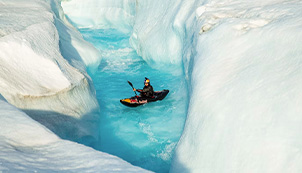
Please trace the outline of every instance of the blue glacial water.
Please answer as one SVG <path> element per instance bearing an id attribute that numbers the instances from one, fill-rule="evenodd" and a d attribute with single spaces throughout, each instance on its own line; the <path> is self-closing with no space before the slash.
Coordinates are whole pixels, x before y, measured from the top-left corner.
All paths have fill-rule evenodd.
<path id="1" fill-rule="evenodd" d="M 115 155 L 129 162 L 134 165 L 157 172 L 168 172 L 173 154 L 174 150 L 182 132 L 185 121 L 188 100 L 186 83 L 181 69 L 177 67 L 169 65 L 161 65 L 161 67 L 155 64 L 149 65 L 140 57 L 136 53 L 131 47 L 129 43 L 129 36 L 113 29 L 105 30 L 79 29 L 83 37 L 101 51 L 103 57 L 102 61 L 97 70 L 94 74 L 90 74 L 96 89 L 97 99 L 101 107 L 100 140 L 94 147 L 99 150 L 105 152 Z M 131 81 L 135 88 L 141 89 L 145 85 L 143 84 L 145 76 L 151 80 L 151 84 L 155 90 L 169 89 L 171 91 L 164 100 L 147 104 L 140 107 L 132 108 L 122 105 L 118 100 L 130 97 L 134 95 L 132 88 L 128 85 L 127 80 Z"/>

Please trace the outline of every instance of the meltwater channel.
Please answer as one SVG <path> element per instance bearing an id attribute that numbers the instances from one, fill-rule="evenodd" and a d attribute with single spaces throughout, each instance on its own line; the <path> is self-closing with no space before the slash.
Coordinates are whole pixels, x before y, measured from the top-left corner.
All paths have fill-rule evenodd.
<path id="1" fill-rule="evenodd" d="M 155 63 L 150 66 L 132 49 L 129 43 L 129 36 L 114 29 L 102 30 L 84 29 L 80 29 L 84 39 L 92 43 L 102 53 L 103 59 L 96 72 L 91 74 L 96 91 L 97 99 L 101 107 L 100 140 L 94 148 L 117 156 L 129 162 L 134 165 L 156 172 L 168 172 L 173 154 L 174 150 L 182 132 L 185 121 L 188 101 L 186 82 L 183 75 L 182 70 L 172 65 L 162 65 L 159 69 Z M 131 81 L 135 88 L 139 89 L 143 88 L 145 76 L 149 78 L 155 91 L 169 88 L 170 92 L 164 100 L 147 104 L 139 107 L 133 108 L 127 107 L 121 104 L 119 100 L 133 96 L 134 92 L 127 82 Z"/>

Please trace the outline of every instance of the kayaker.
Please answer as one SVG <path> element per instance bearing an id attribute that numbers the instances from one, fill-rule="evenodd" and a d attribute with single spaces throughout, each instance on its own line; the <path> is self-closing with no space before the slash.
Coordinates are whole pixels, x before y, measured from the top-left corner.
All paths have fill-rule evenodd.
<path id="1" fill-rule="evenodd" d="M 141 93 L 139 94 L 143 97 L 148 98 L 152 98 L 154 94 L 154 92 L 153 88 L 150 83 L 150 80 L 147 78 L 145 78 L 144 85 L 145 85 L 143 89 L 137 89 L 133 88 L 133 91 L 137 91 Z"/>

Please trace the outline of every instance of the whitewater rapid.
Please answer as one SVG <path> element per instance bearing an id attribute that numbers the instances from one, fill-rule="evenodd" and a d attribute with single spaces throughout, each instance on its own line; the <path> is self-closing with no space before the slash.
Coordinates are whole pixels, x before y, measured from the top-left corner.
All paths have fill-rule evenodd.
<path id="1" fill-rule="evenodd" d="M 94 29 L 87 28 L 78 30 L 83 34 L 84 39 L 94 44 L 97 49 L 99 49 L 102 55 L 102 61 L 96 72 L 89 75 L 92 77 L 94 86 L 96 89 L 96 96 L 101 108 L 99 129 L 100 133 L 100 141 L 96 143 L 93 147 L 99 150 L 122 158 L 134 165 L 156 172 L 168 172 L 169 170 L 174 150 L 182 132 L 186 114 L 188 98 L 186 84 L 183 74 L 179 73 L 177 68 L 173 66 L 167 66 L 163 69 L 155 69 L 148 65 L 135 51 L 129 44 L 129 35 L 115 29 Z M 155 91 L 166 89 L 170 90 L 169 94 L 164 100 L 146 104 L 135 108 L 131 108 L 121 104 L 119 100 L 125 98 L 136 95 L 126 81 L 131 81 L 135 88 L 139 88 L 143 86 L 143 82 L 145 77 L 149 78 Z"/>

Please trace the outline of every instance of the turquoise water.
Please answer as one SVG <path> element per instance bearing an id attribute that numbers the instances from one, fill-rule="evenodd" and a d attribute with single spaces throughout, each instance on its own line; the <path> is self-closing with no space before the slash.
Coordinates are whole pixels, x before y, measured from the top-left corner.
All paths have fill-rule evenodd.
<path id="1" fill-rule="evenodd" d="M 187 104 L 187 90 L 185 81 L 180 69 L 176 67 L 162 65 L 160 69 L 154 63 L 151 67 L 140 57 L 136 53 L 131 47 L 129 43 L 129 36 L 113 29 L 107 30 L 101 30 L 81 29 L 80 31 L 86 40 L 90 42 L 102 52 L 103 59 L 97 70 L 94 74 L 90 74 L 96 89 L 97 98 L 101 108 L 100 141 L 93 147 L 99 150 L 105 152 L 118 156 L 134 165 L 157 172 L 168 172 L 175 147 L 181 135 L 186 116 Z M 164 100 L 147 104 L 139 107 L 134 108 L 126 107 L 119 102 L 120 99 L 130 97 L 134 95 L 132 88 L 128 85 L 127 80 L 131 81 L 135 88 L 141 89 L 145 85 L 143 84 L 145 76 L 151 80 L 151 84 L 155 90 L 169 89 L 171 91 Z"/>

